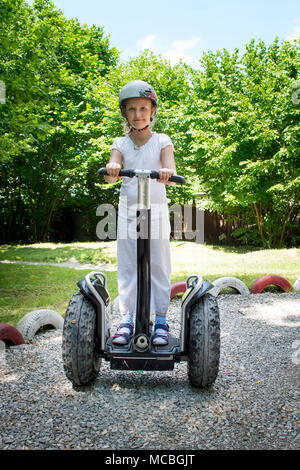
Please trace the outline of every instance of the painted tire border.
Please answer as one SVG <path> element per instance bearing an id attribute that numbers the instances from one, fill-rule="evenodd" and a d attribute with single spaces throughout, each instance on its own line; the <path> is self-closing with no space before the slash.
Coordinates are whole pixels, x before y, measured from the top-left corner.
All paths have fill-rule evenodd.
<path id="1" fill-rule="evenodd" d="M 23 337 L 25 341 L 30 341 L 43 326 L 49 325 L 57 329 L 63 329 L 64 319 L 59 313 L 53 310 L 47 309 L 37 309 L 39 310 L 34 310 L 28 313 L 21 319 L 17 325 L 17 329 L 19 330 Z"/>
<path id="2" fill-rule="evenodd" d="M 13 326 L 9 324 L 4 323 L 0 323 L 0 341 L 4 342 L 8 341 L 14 345 L 20 345 L 25 343 L 24 339 L 22 335 L 18 329 Z"/>
<path id="3" fill-rule="evenodd" d="M 239 279 L 235 277 L 231 277 L 227 276 L 228 277 L 224 277 L 218 278 L 211 283 L 215 286 L 210 292 L 211 294 L 216 296 L 220 293 L 223 288 L 229 287 L 233 289 L 237 292 L 242 295 L 249 295 L 250 293 L 249 289 L 248 288 L 244 282 Z"/>
<path id="4" fill-rule="evenodd" d="M 171 299 L 176 296 L 176 295 L 180 293 L 184 293 L 186 290 L 186 282 L 184 281 L 178 281 L 180 282 L 176 282 L 171 285 L 171 289 L 170 296 Z"/>
<path id="5" fill-rule="evenodd" d="M 297 291 L 300 290 L 300 276 L 295 282 L 293 286 L 293 289 Z"/>
<path id="6" fill-rule="evenodd" d="M 277 275 L 264 275 L 259 278 L 252 284 L 251 288 L 251 292 L 255 294 L 262 293 L 265 287 L 272 285 L 279 287 L 285 292 L 292 290 L 293 290 L 293 287 L 288 280 L 287 281 L 284 277 Z"/>

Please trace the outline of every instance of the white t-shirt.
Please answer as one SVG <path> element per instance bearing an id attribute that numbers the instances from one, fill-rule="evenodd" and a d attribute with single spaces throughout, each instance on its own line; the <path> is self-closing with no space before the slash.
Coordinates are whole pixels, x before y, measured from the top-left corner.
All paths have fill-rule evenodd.
<path id="1" fill-rule="evenodd" d="M 123 169 L 139 169 L 158 170 L 162 168 L 161 159 L 161 150 L 169 145 L 173 145 L 171 139 L 165 134 L 153 132 L 151 137 L 142 147 L 137 147 L 128 135 L 124 137 L 119 137 L 115 139 L 112 145 L 112 149 L 115 149 L 121 152 L 123 157 Z M 129 207 L 137 204 L 137 178 L 123 177 L 120 193 L 119 208 L 124 207 L 124 203 Z M 167 204 L 166 192 L 165 185 L 154 180 L 150 180 L 150 194 L 151 206 L 158 204 Z"/>

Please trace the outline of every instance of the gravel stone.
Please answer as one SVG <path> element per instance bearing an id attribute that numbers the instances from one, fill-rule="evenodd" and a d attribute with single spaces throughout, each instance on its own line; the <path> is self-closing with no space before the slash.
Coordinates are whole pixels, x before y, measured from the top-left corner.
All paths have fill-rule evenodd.
<path id="1" fill-rule="evenodd" d="M 36 335 L 31 343 L 0 350 L 0 449 L 86 449 L 146 450 L 249 449 L 299 449 L 300 307 L 300 296 L 297 292 L 241 295 L 237 294 L 222 294 L 218 296 L 221 324 L 221 352 L 219 373 L 213 387 L 201 390 L 189 386 L 186 362 L 175 364 L 174 370 L 164 372 L 112 371 L 108 362 L 103 360 L 98 378 L 93 385 L 80 388 L 73 387 L 64 374 L 61 356 L 62 331 L 54 330 Z M 172 333 L 179 334 L 180 322 L 180 300 L 175 298 L 170 305 L 168 320 Z M 120 320 L 116 315 L 112 320 L 113 332 Z"/>

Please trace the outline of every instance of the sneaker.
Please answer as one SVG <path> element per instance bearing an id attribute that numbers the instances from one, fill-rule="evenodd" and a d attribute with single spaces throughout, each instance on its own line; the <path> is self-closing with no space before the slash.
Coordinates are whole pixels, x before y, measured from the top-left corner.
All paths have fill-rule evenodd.
<path id="1" fill-rule="evenodd" d="M 169 342 L 169 336 L 168 332 L 170 327 L 166 324 L 156 324 L 155 327 L 155 332 L 152 339 L 152 344 L 156 346 L 160 346 L 167 345 Z"/>
<path id="2" fill-rule="evenodd" d="M 121 323 L 118 328 L 111 341 L 115 344 L 124 345 L 129 343 L 131 335 L 133 334 L 133 325 L 130 323 Z"/>

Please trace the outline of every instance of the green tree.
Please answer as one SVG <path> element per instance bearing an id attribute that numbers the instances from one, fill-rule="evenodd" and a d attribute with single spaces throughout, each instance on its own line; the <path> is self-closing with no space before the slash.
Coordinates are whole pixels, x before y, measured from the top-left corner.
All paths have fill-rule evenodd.
<path id="1" fill-rule="evenodd" d="M 99 129 L 96 124 L 101 120 L 102 106 L 91 106 L 88 97 L 88 91 L 96 79 L 99 86 L 111 67 L 116 65 L 118 58 L 116 49 L 110 47 L 108 38 L 104 36 L 103 28 L 95 26 L 89 27 L 80 24 L 77 19 L 66 20 L 61 11 L 56 9 L 49 0 L 36 0 L 31 8 L 23 0 L 6 0 L 1 3 L 1 11 L 7 20 L 2 27 L 1 34 L 6 38 L 5 47 L 0 56 L 1 80 L 5 82 L 7 93 L 6 103 L 0 106 L 0 119 L 3 125 L 1 130 L 0 141 L 2 148 L 2 181 L 0 207 L 3 223 L 2 228 L 3 238 L 7 240 L 17 240 L 21 237 L 33 241 L 46 240 L 53 215 L 60 207 L 77 182 L 84 183 L 89 163 L 88 143 L 90 138 L 98 136 Z"/>
<path id="2" fill-rule="evenodd" d="M 299 105 L 292 97 L 295 83 L 299 83 L 299 41 L 279 43 L 277 39 L 268 47 L 260 40 L 257 45 L 254 40 L 246 46 L 246 52 L 240 57 L 238 49 L 231 54 L 225 50 L 204 54 L 201 61 L 202 69 L 194 74 L 193 83 L 198 103 L 200 117 L 194 116 L 192 125 L 194 129 L 194 149 L 192 157 L 196 164 L 196 170 L 209 195 L 208 208 L 234 215 L 242 213 L 248 220 L 249 225 L 255 225 L 253 236 L 258 235 L 264 247 L 281 247 L 290 236 L 290 231 L 295 221 L 299 208 L 300 183 L 299 168 L 300 143 L 299 138 Z"/>

